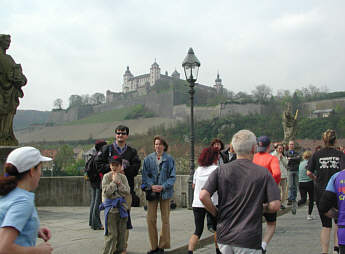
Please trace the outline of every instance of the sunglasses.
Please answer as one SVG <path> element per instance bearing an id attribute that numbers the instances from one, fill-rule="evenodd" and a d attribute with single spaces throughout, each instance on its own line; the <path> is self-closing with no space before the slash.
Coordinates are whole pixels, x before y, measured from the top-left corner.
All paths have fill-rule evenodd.
<path id="1" fill-rule="evenodd" d="M 125 132 L 116 132 L 116 135 L 127 135 L 127 133 Z"/>

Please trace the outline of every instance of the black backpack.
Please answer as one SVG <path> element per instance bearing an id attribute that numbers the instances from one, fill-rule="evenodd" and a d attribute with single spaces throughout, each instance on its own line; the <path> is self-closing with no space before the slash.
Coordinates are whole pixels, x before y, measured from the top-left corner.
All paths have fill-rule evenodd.
<path id="1" fill-rule="evenodd" d="M 95 160 L 97 155 L 91 155 L 90 159 L 86 162 L 85 168 L 85 172 L 87 175 L 91 183 L 92 182 L 98 182 L 100 179 L 98 171 L 96 165 Z"/>

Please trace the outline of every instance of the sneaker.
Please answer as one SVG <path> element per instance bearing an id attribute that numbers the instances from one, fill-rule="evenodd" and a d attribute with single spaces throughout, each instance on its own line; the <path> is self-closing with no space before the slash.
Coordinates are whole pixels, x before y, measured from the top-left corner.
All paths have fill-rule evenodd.
<path id="1" fill-rule="evenodd" d="M 281 205 L 280 209 L 283 210 L 287 208 L 283 205 Z"/>
<path id="2" fill-rule="evenodd" d="M 157 254 L 164 254 L 164 249 L 162 248 L 158 248 Z"/>
<path id="3" fill-rule="evenodd" d="M 297 210 L 297 202 L 296 201 L 292 201 L 292 206 L 291 211 L 293 215 L 295 215 Z"/>
<path id="4" fill-rule="evenodd" d="M 158 249 L 148 251 L 147 254 L 157 254 L 159 252 L 159 248 L 156 248 Z"/>
<path id="5" fill-rule="evenodd" d="M 214 231 L 213 227 L 208 227 L 208 231 L 212 233 L 215 233 L 215 229 Z"/>
<path id="6" fill-rule="evenodd" d="M 313 220 L 314 219 L 311 215 L 307 215 L 307 220 Z"/>
<path id="7" fill-rule="evenodd" d="M 261 247 L 262 253 L 262 254 L 266 254 L 266 250 L 262 248 Z"/>

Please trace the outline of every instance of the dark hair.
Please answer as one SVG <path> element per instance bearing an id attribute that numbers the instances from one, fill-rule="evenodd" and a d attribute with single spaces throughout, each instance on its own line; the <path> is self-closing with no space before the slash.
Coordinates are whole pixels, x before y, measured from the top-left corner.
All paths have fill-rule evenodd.
<path id="1" fill-rule="evenodd" d="M 17 185 L 18 181 L 22 179 L 30 170 L 20 173 L 18 172 L 17 168 L 13 165 L 9 163 L 5 163 L 4 167 L 5 175 L 0 177 L 0 195 L 2 196 L 6 195 L 17 187 Z"/>
<path id="2" fill-rule="evenodd" d="M 97 152 L 101 150 L 103 146 L 107 144 L 106 141 L 102 140 L 97 140 L 95 143 L 95 148 Z"/>
<path id="3" fill-rule="evenodd" d="M 201 166 L 209 166 L 213 164 L 213 163 L 217 161 L 219 152 L 211 147 L 208 147 L 203 149 L 198 159 L 198 164 Z"/>
<path id="4" fill-rule="evenodd" d="M 155 136 L 153 140 L 153 144 L 155 145 L 155 141 L 158 140 L 159 140 L 162 145 L 163 143 L 164 148 L 164 152 L 167 152 L 168 150 L 168 145 L 166 141 L 160 136 Z"/>
<path id="5" fill-rule="evenodd" d="M 215 143 L 220 143 L 221 145 L 221 149 L 219 150 L 223 150 L 224 148 L 224 144 L 220 139 L 217 138 L 213 139 L 211 143 L 211 146 L 212 148 Z"/>
<path id="6" fill-rule="evenodd" d="M 129 135 L 129 128 L 126 126 L 122 125 L 118 125 L 115 129 L 115 134 L 118 130 L 122 131 L 126 131 L 126 134 Z"/>

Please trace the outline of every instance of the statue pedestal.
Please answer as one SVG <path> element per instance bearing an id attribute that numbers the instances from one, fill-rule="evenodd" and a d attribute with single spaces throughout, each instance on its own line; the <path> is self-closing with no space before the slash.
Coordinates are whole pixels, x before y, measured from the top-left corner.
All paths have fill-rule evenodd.
<path id="1" fill-rule="evenodd" d="M 19 147 L 17 146 L 0 146 L 0 175 L 3 176 L 4 172 L 4 164 L 9 153 L 13 150 Z"/>

